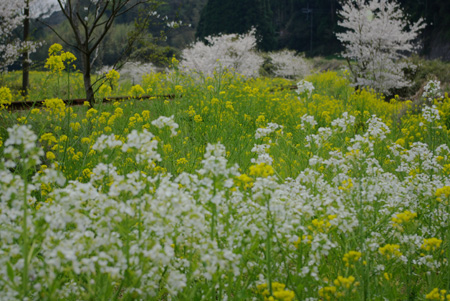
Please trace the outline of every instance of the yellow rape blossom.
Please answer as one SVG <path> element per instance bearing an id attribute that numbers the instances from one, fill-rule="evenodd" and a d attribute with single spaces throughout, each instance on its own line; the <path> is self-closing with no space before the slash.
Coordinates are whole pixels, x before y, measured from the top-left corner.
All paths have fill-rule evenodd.
<path id="1" fill-rule="evenodd" d="M 450 186 L 443 186 L 445 187 L 438 188 L 435 193 L 435 197 L 436 196 L 438 201 L 441 202 L 442 202 L 442 198 L 449 198 L 450 194 Z"/>
<path id="2" fill-rule="evenodd" d="M 6 107 L 10 104 L 11 104 L 12 99 L 12 95 L 10 89 L 6 87 L 0 87 L 0 110 Z"/>
<path id="3" fill-rule="evenodd" d="M 203 121 L 202 117 L 199 115 L 195 115 L 194 117 L 194 121 L 197 123 L 199 123 Z"/>
<path id="4" fill-rule="evenodd" d="M 383 247 L 381 247 L 379 248 L 379 252 L 382 256 L 383 254 L 387 259 L 391 259 L 394 255 L 394 257 L 398 257 L 402 256 L 402 253 L 400 251 L 400 246 L 397 244 L 387 244 Z"/>
<path id="5" fill-rule="evenodd" d="M 391 219 L 393 223 L 393 227 L 398 229 L 401 231 L 403 231 L 402 224 L 405 224 L 417 217 L 417 213 L 413 213 L 408 210 L 405 210 L 404 212 L 396 214 L 396 216 Z"/>
<path id="6" fill-rule="evenodd" d="M 143 97 L 141 96 L 145 94 L 145 90 L 139 85 L 135 85 L 134 87 L 133 85 L 129 92 L 130 96 L 134 98 L 138 98 Z"/>
<path id="7" fill-rule="evenodd" d="M 245 190 L 251 188 L 253 185 L 253 179 L 246 174 L 241 174 L 240 176 L 236 177 L 236 182 L 237 186 L 243 187 Z"/>
<path id="8" fill-rule="evenodd" d="M 428 300 L 432 300 L 441 301 L 450 300 L 450 294 L 447 294 L 447 290 L 442 289 L 442 290 L 437 289 L 439 288 L 434 288 L 430 293 L 426 294 L 425 298 Z"/>
<path id="9" fill-rule="evenodd" d="M 336 287 L 343 287 L 347 289 L 349 289 L 352 285 L 353 284 L 357 285 L 360 283 L 356 282 L 355 284 L 355 277 L 351 276 L 347 277 L 347 278 L 340 276 L 338 276 L 338 278 L 334 280 L 333 284 L 334 283 Z"/>
<path id="10" fill-rule="evenodd" d="M 249 174 L 252 176 L 265 178 L 274 174 L 274 170 L 273 170 L 272 166 L 269 165 L 265 163 L 258 163 L 260 164 L 250 166 L 250 170 Z"/>
<path id="11" fill-rule="evenodd" d="M 335 286 L 326 286 L 328 287 L 323 287 L 319 289 L 319 295 L 320 297 L 325 299 L 326 300 L 330 300 L 334 299 L 335 295 L 336 295 L 337 289 Z"/>
<path id="12" fill-rule="evenodd" d="M 424 243 L 421 245 L 421 249 L 428 251 L 434 251 L 440 247 L 443 241 L 437 238 L 430 238 L 428 239 L 424 239 Z"/>
<path id="13" fill-rule="evenodd" d="M 92 108 L 90 109 L 86 112 L 86 118 L 91 119 L 99 112 L 96 109 Z"/>
<path id="14" fill-rule="evenodd" d="M 361 258 L 362 254 L 361 252 L 355 251 L 349 251 L 348 253 L 344 254 L 343 261 L 345 262 L 345 266 L 347 267 L 351 266 L 351 263 L 356 262 Z"/>
<path id="15" fill-rule="evenodd" d="M 176 164 L 179 165 L 183 165 L 188 163 L 188 160 L 187 159 L 183 157 L 184 158 L 177 159 Z"/>
<path id="16" fill-rule="evenodd" d="M 272 297 L 270 294 L 267 283 L 261 284 L 257 286 L 259 293 L 263 296 L 265 301 L 276 301 L 274 300 L 290 301 L 294 299 L 295 298 L 295 294 L 294 292 L 287 289 L 285 289 L 287 285 L 280 283 L 276 282 L 272 282 Z"/>
<path id="17" fill-rule="evenodd" d="M 49 160 L 53 160 L 57 158 L 56 157 L 54 153 L 50 151 L 49 150 L 46 154 L 46 158 Z"/>

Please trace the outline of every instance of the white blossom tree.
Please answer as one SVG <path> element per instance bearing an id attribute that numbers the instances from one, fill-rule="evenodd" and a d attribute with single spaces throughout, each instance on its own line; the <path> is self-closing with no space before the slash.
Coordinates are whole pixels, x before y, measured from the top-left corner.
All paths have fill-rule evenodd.
<path id="1" fill-rule="evenodd" d="M 5 71 L 7 67 L 15 62 L 19 57 L 21 53 L 21 50 L 24 46 L 23 41 L 13 36 L 13 31 L 22 24 L 25 17 L 23 13 L 25 6 L 25 1 L 9 0 L 2 0 L 0 3 L 0 71 Z"/>
<path id="2" fill-rule="evenodd" d="M 415 51 L 414 43 L 420 31 L 425 25 L 422 19 L 414 23 L 407 22 L 405 14 L 397 2 L 386 0 L 345 0 L 339 13 L 341 20 L 338 24 L 348 31 L 336 34 L 338 39 L 344 44 L 345 50 L 342 55 L 347 59 L 354 84 L 358 87 L 370 87 L 379 92 L 386 93 L 396 88 L 408 87 L 411 83 L 405 78 L 404 69 L 414 67 L 413 65 L 402 60 L 407 54 Z M 355 64 L 350 62 L 354 60 Z"/>
<path id="3" fill-rule="evenodd" d="M 25 96 L 29 83 L 29 70 L 31 61 L 28 54 L 35 52 L 37 47 L 41 45 L 41 42 L 30 41 L 30 19 L 36 19 L 42 16 L 47 16 L 54 11 L 54 3 L 39 0 L 2 0 L 0 3 L 0 72 L 6 71 L 8 67 L 22 57 L 23 77 L 22 89 Z M 14 34 L 18 27 L 23 27 L 23 35 L 19 36 Z"/>
<path id="4" fill-rule="evenodd" d="M 309 63 L 304 59 L 304 56 L 296 55 L 295 51 L 287 50 L 281 50 L 283 51 L 269 53 L 269 55 L 271 62 L 274 67 L 273 71 L 275 76 L 284 78 L 293 79 L 297 77 L 304 77 L 310 74 L 311 67 Z"/>
<path id="5" fill-rule="evenodd" d="M 255 50 L 256 44 L 255 29 L 244 35 L 231 34 L 206 37 L 207 43 L 200 41 L 183 50 L 182 54 L 183 60 L 180 67 L 185 70 L 197 72 L 207 76 L 211 76 L 215 70 L 221 69 L 227 69 L 246 76 L 257 76 L 260 68 L 264 60 Z"/>

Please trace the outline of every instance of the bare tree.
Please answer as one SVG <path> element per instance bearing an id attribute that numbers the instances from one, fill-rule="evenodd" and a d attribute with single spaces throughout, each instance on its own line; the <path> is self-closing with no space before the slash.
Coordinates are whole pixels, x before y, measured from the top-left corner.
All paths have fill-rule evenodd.
<path id="1" fill-rule="evenodd" d="M 116 18 L 132 9 L 138 5 L 145 3 L 158 3 L 161 1 L 153 0 L 57 0 L 60 8 L 62 12 L 67 19 L 74 36 L 75 42 L 69 41 L 66 34 L 65 37 L 53 27 L 49 26 L 62 41 L 80 52 L 82 65 L 81 70 L 83 74 L 84 86 L 87 100 L 92 107 L 94 100 L 94 91 L 91 77 L 91 73 L 96 51 L 112 26 Z"/>

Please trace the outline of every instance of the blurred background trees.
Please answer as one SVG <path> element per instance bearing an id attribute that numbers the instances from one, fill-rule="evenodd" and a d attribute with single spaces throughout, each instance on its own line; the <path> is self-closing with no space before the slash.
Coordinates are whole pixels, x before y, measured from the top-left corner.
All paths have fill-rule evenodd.
<path id="1" fill-rule="evenodd" d="M 180 56 L 181 50 L 198 39 L 203 40 L 208 35 L 236 33 L 247 33 L 252 27 L 257 28 L 258 48 L 264 50 L 290 49 L 311 56 L 321 56 L 330 57 L 338 55 L 343 49 L 335 34 L 344 30 L 337 25 L 339 20 L 336 12 L 342 8 L 339 0 L 193 0 L 168 0 L 158 9 L 159 19 L 156 15 L 150 26 L 146 29 L 147 35 L 138 41 L 130 55 L 132 59 L 145 63 L 151 62 L 163 67 L 173 55 Z M 424 43 L 420 54 L 429 58 L 438 58 L 450 60 L 450 0 L 420 0 L 414 1 L 398 0 L 402 7 L 412 22 L 424 17 L 427 26 L 418 38 Z M 111 65 L 120 55 L 121 47 L 129 37 L 128 32 L 135 26 L 135 21 L 143 11 L 133 10 L 119 17 L 99 47 L 98 57 L 94 66 L 99 68 L 103 65 Z M 44 62 L 50 45 L 60 41 L 51 31 L 38 21 L 30 19 L 30 35 L 32 40 L 45 42 L 45 46 L 39 49 L 30 57 L 36 62 Z M 68 22 L 59 10 L 43 20 L 65 31 L 69 28 Z M 172 20 L 180 21 L 181 25 L 167 31 L 166 23 Z M 11 33 L 21 38 L 23 29 L 19 26 Z M 21 63 L 18 59 L 10 68 L 21 69 Z M 166 15 L 167 19 L 161 20 Z"/>

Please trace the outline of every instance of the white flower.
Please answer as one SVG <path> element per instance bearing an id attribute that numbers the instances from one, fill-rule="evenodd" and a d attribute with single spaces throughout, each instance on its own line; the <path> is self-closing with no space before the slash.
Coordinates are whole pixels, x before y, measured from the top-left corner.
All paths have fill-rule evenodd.
<path id="1" fill-rule="evenodd" d="M 435 99 L 441 98 L 443 97 L 441 92 L 440 81 L 436 80 L 430 80 L 426 85 L 424 88 L 424 93 L 423 91 L 422 97 L 428 101 L 431 102 Z"/>
<path id="2" fill-rule="evenodd" d="M 161 129 L 162 128 L 166 126 L 167 126 L 170 128 L 171 132 L 171 136 L 175 136 L 177 135 L 177 131 L 176 130 L 179 126 L 178 124 L 174 122 L 174 117 L 173 115 L 169 117 L 161 116 L 157 119 L 152 121 L 151 124 Z"/>
<path id="3" fill-rule="evenodd" d="M 435 121 L 440 120 L 440 115 L 438 110 L 436 106 L 434 105 L 430 106 L 432 107 L 426 106 L 425 105 L 423 109 L 422 110 L 422 115 L 427 122 L 431 123 Z"/>
<path id="4" fill-rule="evenodd" d="M 104 134 L 97 138 L 97 140 L 92 147 L 92 149 L 93 149 L 100 152 L 106 149 L 112 149 L 116 147 L 119 147 L 123 145 L 123 141 L 117 140 L 114 134 L 110 135 L 104 135 Z"/>
<path id="5" fill-rule="evenodd" d="M 297 88 L 296 92 L 301 96 L 302 96 L 306 94 L 306 97 L 311 97 L 312 91 L 315 89 L 312 83 L 305 80 L 302 80 L 297 83 Z"/>

